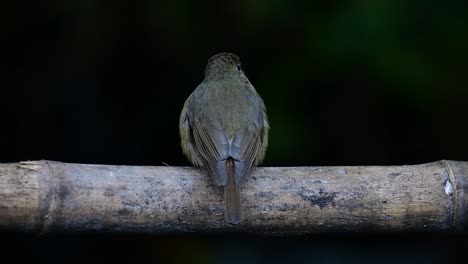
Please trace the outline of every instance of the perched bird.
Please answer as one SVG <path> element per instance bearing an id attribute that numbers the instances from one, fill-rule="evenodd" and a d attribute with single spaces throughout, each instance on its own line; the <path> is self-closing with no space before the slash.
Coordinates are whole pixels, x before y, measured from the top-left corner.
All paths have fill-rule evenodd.
<path id="1" fill-rule="evenodd" d="M 240 188 L 241 184 L 247 179 L 253 166 L 259 164 L 264 158 L 267 147 L 269 126 L 264 103 L 241 69 L 239 57 L 231 53 L 220 53 L 210 58 L 206 67 L 204 80 L 187 99 L 181 112 L 179 127 L 183 152 L 194 165 L 205 169 L 216 185 L 224 187 L 225 211 L 225 221 L 231 224 L 239 224 L 243 218 Z"/>

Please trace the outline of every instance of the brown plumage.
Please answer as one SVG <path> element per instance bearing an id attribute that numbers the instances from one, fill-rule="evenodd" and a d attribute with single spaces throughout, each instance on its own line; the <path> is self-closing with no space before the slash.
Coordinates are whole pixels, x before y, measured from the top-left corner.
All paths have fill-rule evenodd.
<path id="1" fill-rule="evenodd" d="M 238 57 L 231 53 L 220 53 L 210 58 L 207 65 L 203 82 L 196 88 L 186 101 L 180 117 L 180 132 L 182 149 L 192 163 L 205 169 L 209 175 L 218 186 L 224 186 L 225 204 L 225 218 L 227 223 L 238 224 L 242 219 L 242 206 L 240 194 L 240 186 L 249 175 L 253 166 L 259 164 L 264 158 L 268 142 L 268 132 L 269 128 L 264 103 L 240 68 L 240 62 Z"/>

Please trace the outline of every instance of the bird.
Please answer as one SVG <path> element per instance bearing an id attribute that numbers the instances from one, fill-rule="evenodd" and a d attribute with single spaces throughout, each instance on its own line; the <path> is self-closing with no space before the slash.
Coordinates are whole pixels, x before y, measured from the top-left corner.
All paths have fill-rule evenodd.
<path id="1" fill-rule="evenodd" d="M 239 57 L 232 53 L 223 52 L 212 56 L 208 61 L 205 71 L 204 79 L 188 97 L 182 109 L 179 121 L 179 126 L 182 150 L 192 164 L 205 170 L 216 185 L 224 187 L 224 214 L 226 222 L 233 225 L 239 224 L 243 218 L 243 212 L 240 187 L 249 176 L 253 167 L 259 165 L 264 159 L 268 144 L 269 125 L 264 102 L 246 76 L 242 69 Z"/>

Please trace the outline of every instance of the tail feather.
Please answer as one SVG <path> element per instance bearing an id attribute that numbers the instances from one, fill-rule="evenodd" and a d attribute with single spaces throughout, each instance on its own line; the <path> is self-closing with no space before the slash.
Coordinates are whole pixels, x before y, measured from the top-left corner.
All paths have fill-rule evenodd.
<path id="1" fill-rule="evenodd" d="M 240 191 L 239 185 L 235 181 L 235 166 L 233 158 L 228 158 L 226 161 L 227 183 L 224 188 L 225 208 L 225 219 L 227 223 L 234 224 L 239 224 L 242 219 L 242 207 Z"/>

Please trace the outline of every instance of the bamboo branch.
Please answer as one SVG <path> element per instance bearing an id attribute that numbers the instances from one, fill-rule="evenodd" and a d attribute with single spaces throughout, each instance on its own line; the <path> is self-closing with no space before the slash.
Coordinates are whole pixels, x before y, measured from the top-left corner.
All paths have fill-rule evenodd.
<path id="1" fill-rule="evenodd" d="M 0 229 L 40 233 L 61 232 L 129 232 L 150 233 L 241 232 L 269 234 L 302 234 L 322 232 L 363 231 L 432 231 L 461 230 L 468 224 L 468 162 L 444 161 L 408 166 L 296 167 L 279 168 L 269 167 L 258 168 L 253 171 L 252 176 L 242 187 L 245 220 L 238 227 L 224 223 L 222 190 L 214 185 L 206 175 L 198 169 L 185 167 L 151 167 L 71 164 L 49 161 L 33 161 L 0 165 Z"/>

